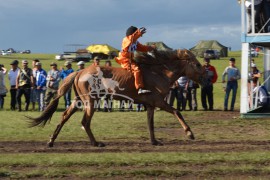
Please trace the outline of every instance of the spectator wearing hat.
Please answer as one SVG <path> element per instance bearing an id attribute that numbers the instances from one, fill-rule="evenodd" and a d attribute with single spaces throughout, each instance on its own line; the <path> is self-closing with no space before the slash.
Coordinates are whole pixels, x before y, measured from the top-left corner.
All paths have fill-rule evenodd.
<path id="1" fill-rule="evenodd" d="M 72 68 L 72 63 L 70 61 L 66 61 L 64 64 L 64 65 L 66 68 L 65 70 L 62 66 L 61 68 L 61 72 L 60 76 L 63 81 L 69 74 L 70 74 L 74 72 L 74 70 Z M 64 97 L 65 103 L 65 107 L 68 108 L 70 106 L 71 102 L 71 90 L 72 89 L 68 90 Z"/>
<path id="2" fill-rule="evenodd" d="M 201 98 L 202 106 L 204 110 L 208 110 L 212 111 L 213 109 L 214 102 L 213 95 L 213 85 L 217 80 L 218 76 L 216 70 L 214 66 L 210 65 L 210 59 L 208 58 L 204 58 L 204 63 L 203 67 L 205 70 L 207 77 L 207 84 L 201 88 Z M 207 103 L 207 99 L 208 101 L 208 106 Z"/>
<path id="3" fill-rule="evenodd" d="M 77 65 L 79 69 L 76 70 L 79 71 L 80 71 L 84 69 L 85 67 L 85 62 L 83 61 L 79 61 L 77 64 Z"/>
<path id="4" fill-rule="evenodd" d="M 47 74 L 45 70 L 41 68 L 43 67 L 42 66 L 41 62 L 38 62 L 35 64 L 37 69 L 35 73 L 36 73 L 35 77 L 36 93 L 37 100 L 39 107 L 39 111 L 44 111 L 45 105 L 44 101 L 45 97 L 46 89 L 46 82 Z"/>
<path id="5" fill-rule="evenodd" d="M 10 63 L 11 67 L 11 68 L 8 73 L 8 77 L 10 85 L 10 93 L 11 97 L 10 108 L 11 110 L 15 110 L 16 108 L 16 95 L 17 91 L 16 86 L 16 81 L 18 74 L 19 71 L 18 64 L 19 63 L 18 60 L 15 60 Z"/>
<path id="6" fill-rule="evenodd" d="M 0 64 L 0 109 L 3 109 L 4 103 L 4 97 L 6 96 L 7 90 L 6 86 L 5 85 L 5 75 L 7 71 L 3 64 Z"/>
<path id="7" fill-rule="evenodd" d="M 225 69 L 222 76 L 222 83 L 226 83 L 225 78 L 227 75 L 227 84 L 225 90 L 226 94 L 225 92 L 224 107 L 224 111 L 227 111 L 228 109 L 228 101 L 231 89 L 232 91 L 232 99 L 230 109 L 230 111 L 232 111 L 234 110 L 234 106 L 236 98 L 237 91 L 238 85 L 237 79 L 238 81 L 241 77 L 241 75 L 239 70 L 235 65 L 235 58 L 230 58 L 229 62 L 229 66 L 225 68 Z"/>
<path id="8" fill-rule="evenodd" d="M 33 83 L 34 85 L 31 90 L 30 101 L 30 102 L 32 105 L 32 111 L 35 111 L 35 104 L 38 103 L 37 97 L 36 84 L 36 76 L 35 78 L 37 69 L 36 64 L 38 62 L 40 62 L 39 59 L 34 59 L 32 62 L 33 79 L 34 82 Z"/>
<path id="9" fill-rule="evenodd" d="M 25 97 L 25 111 L 28 111 L 30 101 L 31 87 L 33 87 L 33 71 L 28 66 L 28 61 L 26 60 L 22 60 L 22 67 L 23 68 L 19 69 L 18 75 L 16 81 L 17 94 L 16 97 L 18 105 L 18 110 L 20 111 L 22 110 L 21 105 L 21 96 L 24 95 Z"/>
<path id="10" fill-rule="evenodd" d="M 50 64 L 52 70 L 48 71 L 47 78 L 46 86 L 47 88 L 45 98 L 45 107 L 48 106 L 52 98 L 54 99 L 56 97 L 58 88 L 59 88 L 59 83 L 61 79 L 60 76 L 60 72 L 57 68 L 57 64 L 53 62 L 53 63 Z"/>

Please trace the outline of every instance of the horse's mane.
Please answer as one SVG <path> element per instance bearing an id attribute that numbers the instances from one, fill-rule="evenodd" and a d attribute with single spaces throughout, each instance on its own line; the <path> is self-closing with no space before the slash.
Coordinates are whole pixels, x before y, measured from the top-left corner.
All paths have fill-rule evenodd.
<path id="1" fill-rule="evenodd" d="M 189 51 L 185 49 L 183 50 L 178 49 L 180 50 L 166 51 L 154 51 L 150 53 L 140 53 L 136 54 L 135 59 L 135 61 L 139 64 L 152 64 L 150 65 L 157 64 L 165 64 L 171 62 L 175 60 L 186 60 L 196 57 Z"/>

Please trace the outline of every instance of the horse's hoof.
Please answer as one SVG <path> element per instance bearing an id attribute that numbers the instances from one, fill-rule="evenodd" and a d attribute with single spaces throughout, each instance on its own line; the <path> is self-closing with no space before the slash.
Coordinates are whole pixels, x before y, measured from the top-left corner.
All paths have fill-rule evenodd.
<path id="1" fill-rule="evenodd" d="M 47 147 L 51 148 L 52 146 L 53 148 L 53 142 L 48 142 L 47 145 Z"/>
<path id="2" fill-rule="evenodd" d="M 105 147 L 105 144 L 101 142 L 96 143 L 98 144 L 97 147 Z"/>
<path id="3" fill-rule="evenodd" d="M 194 140 L 195 138 L 193 134 L 189 129 L 187 132 L 186 130 L 186 134 L 189 139 Z"/>
<path id="4" fill-rule="evenodd" d="M 105 144 L 101 142 L 96 142 L 91 144 L 94 146 L 97 147 L 105 147 Z"/>
<path id="5" fill-rule="evenodd" d="M 152 145 L 157 146 L 162 146 L 164 145 L 160 142 L 156 140 L 155 140 L 151 142 Z"/>

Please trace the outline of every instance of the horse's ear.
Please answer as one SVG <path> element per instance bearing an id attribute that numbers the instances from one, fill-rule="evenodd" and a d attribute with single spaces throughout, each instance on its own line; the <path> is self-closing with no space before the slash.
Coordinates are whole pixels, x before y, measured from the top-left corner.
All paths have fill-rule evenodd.
<path id="1" fill-rule="evenodd" d="M 181 58 L 182 56 L 182 51 L 183 50 L 179 49 L 177 51 L 177 57 Z"/>

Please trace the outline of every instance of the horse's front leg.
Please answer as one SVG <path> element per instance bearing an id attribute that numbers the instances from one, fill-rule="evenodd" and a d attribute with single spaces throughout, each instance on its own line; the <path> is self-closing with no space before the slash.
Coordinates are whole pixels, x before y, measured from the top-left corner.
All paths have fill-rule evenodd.
<path id="1" fill-rule="evenodd" d="M 152 106 L 147 106 L 147 113 L 148 125 L 150 136 L 152 146 L 153 145 L 163 145 L 163 144 L 155 139 L 154 130 L 154 107 Z"/>
<path id="2" fill-rule="evenodd" d="M 189 139 L 195 139 L 195 138 L 190 128 L 185 121 L 183 117 L 179 111 L 172 107 L 164 101 L 157 107 L 159 107 L 168 112 L 172 114 L 177 118 L 184 130 Z"/>
<path id="3" fill-rule="evenodd" d="M 173 113 L 177 118 L 184 129 L 186 134 L 188 138 L 194 140 L 195 138 L 193 133 L 190 128 L 186 123 L 182 115 L 178 110 L 174 109 L 173 112 Z"/>

